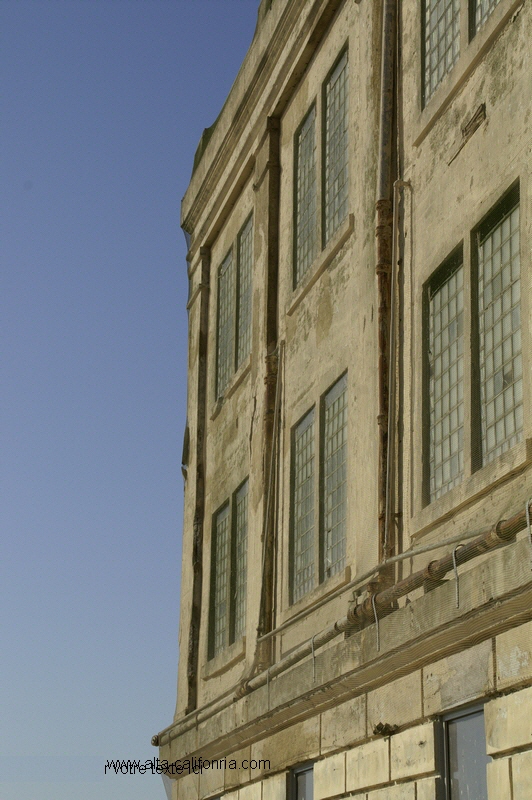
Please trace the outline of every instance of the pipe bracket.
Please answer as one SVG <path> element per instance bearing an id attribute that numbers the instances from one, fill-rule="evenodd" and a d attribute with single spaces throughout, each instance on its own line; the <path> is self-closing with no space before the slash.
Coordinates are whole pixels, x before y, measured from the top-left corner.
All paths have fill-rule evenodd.
<path id="1" fill-rule="evenodd" d="M 380 641 L 379 620 L 375 600 L 375 594 L 372 594 L 371 600 L 374 616 L 376 627 L 376 636 L 377 652 L 380 652 Z"/>
<path id="2" fill-rule="evenodd" d="M 464 547 L 464 544 L 459 544 L 452 550 L 453 568 L 455 577 L 456 585 L 456 608 L 459 608 L 460 599 L 459 592 L 459 578 L 457 565 L 456 558 L 456 554 L 457 550 Z"/>

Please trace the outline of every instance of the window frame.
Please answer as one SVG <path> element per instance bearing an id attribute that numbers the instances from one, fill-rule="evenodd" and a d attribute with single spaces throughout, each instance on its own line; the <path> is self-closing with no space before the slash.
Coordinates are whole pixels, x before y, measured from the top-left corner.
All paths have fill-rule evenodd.
<path id="1" fill-rule="evenodd" d="M 421 7 L 421 46 L 420 50 L 421 56 L 421 104 L 424 109 L 434 96 L 447 75 L 451 73 L 460 59 L 461 54 L 463 50 L 461 22 L 464 0 L 456 0 L 458 5 L 458 52 L 450 68 L 445 71 L 443 75 L 432 88 L 430 94 L 426 82 L 426 76 L 427 54 L 426 42 L 427 34 L 426 30 L 427 16 L 427 5 L 432 0 L 423 0 Z M 455 3 L 455 0 L 450 1 Z M 470 0 L 465 1 L 470 2 Z"/>
<path id="2" fill-rule="evenodd" d="M 487 458 L 484 451 L 482 423 L 485 403 L 482 398 L 480 329 L 481 315 L 479 307 L 480 287 L 480 268 L 478 255 L 479 237 L 484 235 L 484 240 L 517 208 L 519 213 L 519 232 L 521 238 L 521 208 L 520 185 L 518 181 L 510 187 L 472 230 L 470 242 L 471 306 L 471 349 L 476 358 L 472 358 L 471 381 L 471 472 L 473 473 L 492 462 L 496 458 L 506 452 L 522 440 L 523 436 L 515 443 L 504 448 L 501 453 Z M 522 291 L 520 290 L 518 305 L 520 312 L 519 328 L 522 337 L 523 324 L 522 303 Z M 522 284 L 522 245 L 520 237 L 519 248 L 519 279 Z M 524 432 L 524 420 L 520 433 Z M 521 343 L 521 357 L 524 351 Z"/>
<path id="3" fill-rule="evenodd" d="M 215 368 L 214 372 L 215 382 L 215 400 L 222 399 L 232 381 L 235 374 L 250 355 L 252 347 L 253 313 L 252 304 L 253 288 L 254 248 L 254 214 L 251 210 L 240 228 L 236 237 L 227 251 L 217 270 L 216 330 Z M 224 266 L 229 258 L 231 259 L 230 316 L 231 341 L 228 373 L 227 377 L 220 375 L 221 325 L 221 277 Z M 247 226 L 251 227 L 250 233 L 251 241 L 250 248 L 249 267 L 250 275 L 248 280 L 249 306 L 248 320 L 245 328 L 241 329 L 241 298 L 243 262 L 241 245 Z M 241 339 L 247 340 L 248 344 L 245 352 L 241 353 Z M 224 381 L 222 386 L 221 377 Z"/>
<path id="4" fill-rule="evenodd" d="M 299 257 L 301 249 L 299 245 L 299 213 L 301 206 L 298 197 L 301 155 L 301 151 L 299 139 L 310 117 L 314 112 L 313 131 L 314 140 L 313 149 L 313 165 L 314 177 L 313 181 L 314 193 L 313 201 L 314 205 L 313 215 L 315 224 L 317 226 L 319 215 L 319 180 L 318 176 L 319 168 L 318 149 L 316 140 L 318 127 L 316 123 L 318 118 L 317 103 L 315 98 L 307 110 L 302 120 L 295 131 L 293 139 L 294 159 L 293 213 L 293 289 L 297 288 L 303 281 L 310 269 L 317 255 L 318 250 L 319 236 L 315 228 L 312 232 L 311 255 L 308 262 L 305 266 L 300 266 Z"/>
<path id="5" fill-rule="evenodd" d="M 306 762 L 298 766 L 291 768 L 287 774 L 287 796 L 288 800 L 301 800 L 298 790 L 297 783 L 298 776 L 307 773 L 312 774 L 312 798 L 305 798 L 305 800 L 313 800 L 314 794 L 314 761 L 310 762 Z"/>
<path id="6" fill-rule="evenodd" d="M 349 213 L 349 56 L 348 45 L 345 43 L 322 84 L 322 103 L 321 124 L 322 128 L 321 179 L 321 250 L 323 250 L 334 236 Z M 346 73 L 345 80 L 346 84 L 344 113 L 346 120 L 346 142 L 344 152 L 347 172 L 346 187 L 347 185 L 346 208 L 344 214 L 330 232 L 327 231 L 327 180 L 328 174 L 327 155 L 329 140 L 327 136 L 327 89 L 333 75 L 344 58 L 346 59 L 345 67 Z"/>
<path id="7" fill-rule="evenodd" d="M 349 116 L 350 112 L 349 94 L 350 72 L 349 47 L 347 40 L 343 45 L 321 84 L 320 89 L 309 104 L 294 133 L 292 146 L 293 150 L 292 224 L 292 287 L 294 291 L 303 285 L 313 266 L 319 256 L 341 228 L 342 224 L 349 216 L 350 200 Z M 346 83 L 344 114 L 347 120 L 346 129 L 345 158 L 347 171 L 345 213 L 328 233 L 326 220 L 327 174 L 327 147 L 328 143 L 327 132 L 327 88 L 331 78 L 341 62 L 345 57 Z M 314 130 L 314 167 L 315 171 L 314 190 L 315 218 L 316 230 L 314 234 L 313 253 L 307 265 L 301 270 L 298 263 L 298 213 L 299 205 L 298 200 L 299 158 L 298 138 L 310 114 L 315 111 Z"/>
<path id="8" fill-rule="evenodd" d="M 485 456 L 483 447 L 482 436 L 483 403 L 481 389 L 481 370 L 479 288 L 478 234 L 486 236 L 516 209 L 519 209 L 519 229 L 522 233 L 522 221 L 520 195 L 520 183 L 517 179 L 499 197 L 489 210 L 469 231 L 468 250 L 464 246 L 464 240 L 457 245 L 424 283 L 422 291 L 422 462 L 422 475 L 421 498 L 422 508 L 432 505 L 469 480 L 474 474 L 487 467 L 513 448 L 523 442 L 526 430 L 524 420 L 520 429 L 516 431 L 517 440 L 492 457 Z M 464 384 L 463 399 L 464 406 L 463 447 L 464 469 L 461 482 L 431 499 L 430 429 L 430 411 L 431 403 L 429 377 L 429 300 L 430 292 L 444 283 L 451 269 L 456 269 L 456 261 L 462 254 L 462 266 L 464 271 L 463 292 L 463 333 L 464 349 L 463 380 Z M 519 329 L 522 337 L 524 331 L 523 296 L 522 292 L 519 298 L 520 320 Z M 519 244 L 519 275 L 522 282 L 523 270 L 523 250 L 521 237 Z M 527 401 L 525 385 L 521 402 L 526 407 Z M 502 313 L 497 319 L 502 321 L 505 317 Z M 521 343 L 521 354 L 526 350 Z M 524 371 L 522 379 L 525 384 Z"/>
<path id="9" fill-rule="evenodd" d="M 497 7 L 502 0 L 495 0 L 494 4 L 486 16 L 482 19 L 478 25 L 476 20 L 477 4 L 478 0 L 468 0 L 468 43 L 472 41 L 477 34 L 484 26 L 493 12 L 494 12 Z"/>
<path id="10" fill-rule="evenodd" d="M 425 78 L 425 69 L 427 61 L 426 38 L 427 4 L 430 0 L 422 0 L 419 18 L 420 26 L 420 72 L 421 80 L 420 84 L 421 110 L 426 108 L 437 94 L 440 86 L 445 80 L 447 75 L 451 74 L 462 59 L 468 47 L 488 23 L 490 18 L 496 11 L 499 6 L 503 4 L 505 0 L 498 0 L 478 26 L 476 22 L 476 0 L 458 0 L 458 12 L 459 16 L 458 27 L 459 32 L 458 41 L 458 53 L 450 68 L 445 71 L 441 79 L 437 82 L 429 93 Z"/>
<path id="11" fill-rule="evenodd" d="M 211 549 L 208 638 L 207 657 L 209 662 L 236 642 L 245 637 L 247 610 L 247 553 L 249 538 L 249 477 L 245 477 L 228 499 L 221 504 L 212 515 L 211 532 Z M 216 623 L 217 617 L 216 596 L 217 580 L 218 574 L 216 552 L 218 541 L 218 518 L 228 510 L 228 550 L 226 574 L 225 573 L 226 587 L 225 638 L 224 643 L 217 648 L 216 644 Z M 245 548 L 245 578 L 243 584 L 243 611 L 240 615 L 242 620 L 240 629 L 237 629 L 238 600 L 237 596 L 238 566 L 237 550 L 238 544 L 238 497 L 246 487 Z"/>
<path id="12" fill-rule="evenodd" d="M 481 714 L 484 724 L 484 750 L 487 750 L 485 724 L 484 703 L 478 703 L 455 709 L 440 716 L 437 728 L 437 752 L 439 765 L 439 770 L 441 777 L 440 786 L 440 790 L 437 796 L 439 800 L 458 800 L 452 795 L 451 776 L 451 757 L 449 739 L 449 724 L 468 717 L 476 716 Z M 486 764 L 490 763 L 494 759 L 485 752 Z M 478 800 L 488 800 L 487 785 L 486 780 L 486 793 L 485 797 Z"/>
<path id="13" fill-rule="evenodd" d="M 291 606 L 303 600 L 315 589 L 345 570 L 347 562 L 347 527 L 348 505 L 347 491 L 348 433 L 348 372 L 346 369 L 321 395 L 318 402 L 309 408 L 292 427 L 290 433 L 290 507 L 289 546 L 288 550 L 289 564 L 289 605 Z M 344 534 L 342 539 L 344 552 L 342 563 L 329 574 L 326 565 L 327 546 L 326 515 L 326 477 L 325 473 L 326 433 L 326 399 L 336 391 L 339 385 L 338 398 L 343 395 L 345 399 L 344 421 L 342 427 L 345 451 L 344 468 L 345 478 L 343 482 L 344 490 L 343 504 L 344 508 L 343 524 Z M 313 461 L 312 518 L 312 574 L 309 580 L 311 584 L 308 589 L 300 593 L 295 584 L 296 572 L 296 456 L 296 438 L 298 429 L 306 423 L 303 433 L 312 425 Z M 340 484 L 334 488 L 339 489 Z"/>
<path id="14" fill-rule="evenodd" d="M 433 273 L 423 287 L 422 314 L 422 321 L 423 331 L 422 340 L 424 344 L 422 352 L 422 390 L 423 394 L 422 423 L 422 448 L 424 469 L 423 484 L 423 506 L 428 505 L 446 493 L 449 489 L 440 493 L 435 497 L 431 497 L 431 490 L 432 474 L 431 470 L 432 430 L 430 380 L 431 382 L 429 347 L 431 342 L 430 335 L 431 317 L 430 302 L 435 295 L 460 268 L 465 271 L 463 242 L 460 243 Z M 463 301 L 465 304 L 466 287 L 462 286 Z M 464 344 L 466 340 L 466 331 L 462 330 Z M 466 405 L 466 399 L 463 395 L 462 405 Z M 464 371 L 463 376 L 464 384 L 467 378 Z"/>

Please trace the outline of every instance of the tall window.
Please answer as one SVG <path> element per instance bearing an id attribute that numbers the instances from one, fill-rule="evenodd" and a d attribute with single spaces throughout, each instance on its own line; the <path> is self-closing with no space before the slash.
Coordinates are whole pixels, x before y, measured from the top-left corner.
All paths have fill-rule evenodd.
<path id="1" fill-rule="evenodd" d="M 244 635 L 246 618 L 247 553 L 248 511 L 248 482 L 247 479 L 214 516 L 212 532 L 210 628 L 209 658 L 213 657 Z"/>
<path id="2" fill-rule="evenodd" d="M 459 252 L 451 258 L 437 274 L 429 288 L 429 347 L 428 352 L 430 420 L 430 499 L 434 500 L 462 480 L 464 468 L 463 445 L 464 405 L 463 370 L 463 274 L 462 253 L 461 248 Z"/>
<path id="3" fill-rule="evenodd" d="M 485 24 L 501 0 L 422 0 L 422 42 L 423 62 L 422 66 L 423 104 L 428 102 L 444 78 L 452 69 L 459 58 L 461 50 L 465 51 L 468 45 Z M 461 17 L 467 19 L 468 36 L 461 39 Z"/>
<path id="4" fill-rule="evenodd" d="M 294 553 L 293 576 L 293 601 L 297 600 L 313 587 L 315 554 L 314 549 L 314 530 L 315 526 L 314 511 L 315 498 L 314 493 L 314 409 L 295 427 L 293 442 L 293 545 Z"/>
<path id="5" fill-rule="evenodd" d="M 296 188 L 295 207 L 295 281 L 297 285 L 308 269 L 315 257 L 317 241 L 316 232 L 316 209 L 317 205 L 316 188 L 316 137 L 315 132 L 316 110 L 314 105 L 308 113 L 296 136 L 295 165 L 295 184 Z"/>
<path id="6" fill-rule="evenodd" d="M 424 78 L 424 101 L 427 102 L 447 73 L 452 69 L 460 54 L 460 8 L 461 0 L 424 0 L 423 9 Z"/>
<path id="7" fill-rule="evenodd" d="M 325 134 L 324 153 L 324 245 L 328 241 L 338 228 L 343 219 L 347 216 L 348 204 L 348 103 L 347 86 L 348 68 L 347 51 L 345 51 L 337 63 L 325 84 L 324 99 Z"/>
<path id="8" fill-rule="evenodd" d="M 486 742 L 483 709 L 466 709 L 445 716 L 442 721 L 443 727 L 443 772 L 446 800 L 488 800 L 486 766 L 492 759 L 486 753 Z"/>
<path id="9" fill-rule="evenodd" d="M 224 259 L 218 271 L 217 355 L 216 372 L 216 397 L 221 396 L 230 381 L 232 376 L 249 354 L 251 349 L 251 325 L 253 246 L 253 220 L 251 216 L 241 230 L 236 241 Z"/>
<path id="10" fill-rule="evenodd" d="M 243 636 L 245 632 L 246 610 L 247 564 L 248 520 L 248 481 L 246 481 L 235 494 L 234 503 L 235 522 L 234 539 L 235 562 L 234 593 L 234 640 Z"/>
<path id="11" fill-rule="evenodd" d="M 316 257 L 320 246 L 324 247 L 347 216 L 349 187 L 348 166 L 348 52 L 344 49 L 323 85 L 321 96 L 312 104 L 296 133 L 294 143 L 294 288 L 300 283 Z M 321 125 L 316 124 L 321 119 Z"/>
<path id="12" fill-rule="evenodd" d="M 478 317 L 479 339 L 481 430 L 482 462 L 486 463 L 507 450 L 521 439 L 523 427 L 523 378 L 521 339 L 520 300 L 520 257 L 518 193 L 514 193 L 479 228 L 475 234 L 478 269 Z"/>
<path id="13" fill-rule="evenodd" d="M 320 418 L 319 447 L 316 446 L 316 430 L 315 409 L 311 409 L 293 430 L 292 441 L 292 527 L 291 570 L 291 601 L 296 602 L 318 584 L 345 568 L 346 552 L 347 484 L 346 479 L 347 441 L 347 375 L 345 375 L 322 397 Z"/>
<path id="14" fill-rule="evenodd" d="M 237 326 L 236 337 L 237 342 L 236 349 L 236 368 L 242 363 L 251 351 L 251 324 L 252 290 L 253 242 L 253 221 L 251 216 L 239 234 L 237 242 L 237 299 L 238 305 L 236 322 Z"/>
<path id="15" fill-rule="evenodd" d="M 520 290 L 519 186 L 512 189 L 471 234 L 471 263 L 467 269 L 463 263 L 461 245 L 432 277 L 425 288 L 425 318 L 424 322 L 426 417 L 429 424 L 424 427 L 424 462 L 427 466 L 425 486 L 425 502 L 431 502 L 462 481 L 465 475 L 482 467 L 520 441 L 523 435 L 523 375 L 521 333 Z M 464 350 L 466 341 L 471 342 L 470 375 L 464 374 Z M 468 296 L 472 298 L 468 309 L 472 330 L 464 330 L 464 312 Z M 471 450 L 467 453 L 464 448 L 466 425 L 470 434 Z M 469 412 L 464 401 L 466 379 L 471 400 Z M 465 291 L 466 278 L 469 291 Z"/>
<path id="16" fill-rule="evenodd" d="M 346 526 L 347 480 L 346 466 L 347 458 L 347 375 L 344 375 L 325 396 L 323 401 L 322 448 L 323 458 L 322 481 L 322 520 L 324 536 L 323 552 L 324 566 L 324 577 L 332 576 L 345 567 L 346 552 Z"/>
<path id="17" fill-rule="evenodd" d="M 217 355 L 217 395 L 221 394 L 228 383 L 234 371 L 234 357 L 235 287 L 233 255 L 231 250 L 222 263 L 218 275 L 218 323 L 217 338 L 218 342 Z"/>

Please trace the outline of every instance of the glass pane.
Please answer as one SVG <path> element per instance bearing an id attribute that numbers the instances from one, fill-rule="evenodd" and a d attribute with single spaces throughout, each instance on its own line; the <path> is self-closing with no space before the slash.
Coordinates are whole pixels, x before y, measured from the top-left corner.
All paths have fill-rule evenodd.
<path id="1" fill-rule="evenodd" d="M 235 312 L 234 305 L 234 274 L 232 253 L 230 252 L 221 265 L 218 276 L 218 308 L 217 331 L 217 357 L 216 392 L 218 397 L 222 394 L 233 373 L 234 367 L 234 316 Z"/>
<path id="2" fill-rule="evenodd" d="M 346 541 L 347 475 L 346 469 L 347 449 L 347 375 L 344 375 L 332 388 L 324 398 L 323 467 L 323 508 L 324 538 L 323 555 L 324 561 L 323 572 L 325 578 L 337 573 L 345 567 Z"/>
<path id="3" fill-rule="evenodd" d="M 424 84 L 425 101 L 430 98 L 441 81 L 452 68 L 459 56 L 460 50 L 460 0 L 425 0 L 425 27 L 424 31 L 425 43 Z"/>
<path id="4" fill-rule="evenodd" d="M 325 86 L 325 212 L 325 243 L 329 240 L 346 216 L 348 208 L 348 118 L 348 59 L 346 51 L 337 64 Z"/>
<path id="5" fill-rule="evenodd" d="M 477 32 L 487 19 L 498 4 L 500 0 L 474 0 L 475 8 L 475 32 Z"/>
<path id="6" fill-rule="evenodd" d="M 246 614 L 247 561 L 248 519 L 248 481 L 246 481 L 235 495 L 235 581 L 234 594 L 235 598 L 234 617 L 234 641 L 243 636 L 245 632 Z"/>
<path id="7" fill-rule="evenodd" d="M 230 563 L 229 512 L 229 504 L 216 515 L 213 536 L 213 622 L 214 626 L 213 635 L 213 656 L 229 644 L 229 597 Z"/>
<path id="8" fill-rule="evenodd" d="M 313 771 L 312 768 L 304 771 L 296 774 L 296 800 L 313 800 Z"/>
<path id="9" fill-rule="evenodd" d="M 513 253 L 509 243 L 519 232 L 519 206 L 515 206 L 478 243 L 479 283 L 479 318 L 481 398 L 482 452 L 483 463 L 487 463 L 522 439 L 522 376 L 520 367 L 521 353 L 520 318 L 520 287 L 519 250 Z"/>
<path id="10" fill-rule="evenodd" d="M 317 205 L 316 192 L 316 160 L 315 127 L 316 110 L 314 105 L 304 121 L 296 137 L 295 162 L 295 265 L 294 274 L 295 286 L 299 283 L 313 261 L 316 253 L 317 238 L 316 233 L 316 209 Z"/>
<path id="11" fill-rule="evenodd" d="M 313 588 L 314 582 L 314 409 L 296 427 L 294 437 L 293 470 L 293 560 L 293 588 L 292 597 L 293 603 Z"/>
<path id="12" fill-rule="evenodd" d="M 451 800 L 488 800 L 486 772 L 486 766 L 492 759 L 486 753 L 484 715 L 482 710 L 474 713 L 448 721 L 446 725 L 448 747 L 450 795 Z"/>
<path id="13" fill-rule="evenodd" d="M 240 233 L 238 240 L 238 271 L 237 304 L 238 311 L 237 318 L 237 368 L 251 352 L 251 330 L 252 286 L 253 244 L 253 221 L 251 217 Z"/>
<path id="14" fill-rule="evenodd" d="M 431 502 L 462 481 L 464 469 L 463 444 L 463 268 L 461 264 L 434 293 L 429 302 L 429 402 L 430 424 L 430 496 Z"/>

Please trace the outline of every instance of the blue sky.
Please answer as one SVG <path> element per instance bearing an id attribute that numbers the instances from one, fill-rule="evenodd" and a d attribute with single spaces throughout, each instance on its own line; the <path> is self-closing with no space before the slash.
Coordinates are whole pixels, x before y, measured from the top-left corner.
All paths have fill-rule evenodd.
<path id="1" fill-rule="evenodd" d="M 180 464 L 186 393 L 186 250 L 178 212 L 202 129 L 214 122 L 235 77 L 255 28 L 258 0 L 0 0 L 2 100 L 1 128 L 1 229 L 0 573 L 0 796 L 5 800 L 154 800 L 166 797 L 160 777 L 104 776 L 104 761 L 111 758 L 147 759 L 158 753 L 150 744 L 151 735 L 171 722 L 175 701 L 183 485 Z"/>

